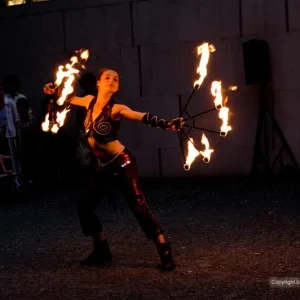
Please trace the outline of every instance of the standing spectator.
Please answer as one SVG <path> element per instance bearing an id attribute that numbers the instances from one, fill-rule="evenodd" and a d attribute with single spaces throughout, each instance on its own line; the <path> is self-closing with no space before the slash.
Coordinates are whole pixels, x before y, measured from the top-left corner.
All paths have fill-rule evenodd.
<path id="1" fill-rule="evenodd" d="M 9 152 L 8 142 L 6 138 L 7 113 L 6 110 L 4 99 L 4 95 L 2 87 L 0 87 L 0 149 L 1 153 L 5 153 L 7 155 Z"/>
<path id="2" fill-rule="evenodd" d="M 22 86 L 21 80 L 16 76 L 14 75 L 10 75 L 6 77 L 5 77 L 3 81 L 3 87 L 5 99 L 12 102 L 15 106 L 18 113 L 19 114 L 17 107 L 18 100 L 22 98 L 27 98 L 26 96 L 18 92 L 21 90 Z M 28 109 L 29 121 L 33 121 L 34 118 L 33 115 L 31 107 L 28 104 Z M 17 119 L 20 119 L 19 115 Z"/>
<path id="3" fill-rule="evenodd" d="M 18 141 L 18 149 L 23 178 L 24 182 L 31 184 L 33 181 L 34 171 L 36 163 L 37 145 L 36 141 L 37 139 L 37 125 L 34 118 L 29 114 L 31 110 L 29 104 L 28 98 L 23 97 L 18 99 L 17 104 L 17 109 L 20 119 L 20 128 L 17 141 Z"/>
<path id="4" fill-rule="evenodd" d="M 5 139 L 2 146 L 5 154 L 6 155 L 9 153 L 12 159 L 12 164 L 13 170 L 16 176 L 15 178 L 15 182 L 18 187 L 22 185 L 21 177 L 21 173 L 19 163 L 17 157 L 16 143 L 17 127 L 19 123 L 19 119 L 18 114 L 16 110 L 16 106 L 12 102 L 12 101 L 6 98 L 3 92 L 3 88 L 0 88 L 0 108 L 2 119 L 1 117 L 2 131 L 1 129 L 3 135 L 5 130 Z M 1 151 L 3 154 L 2 148 Z"/>
<path id="5" fill-rule="evenodd" d="M 31 150 L 34 149 L 34 142 L 33 127 L 34 117 L 30 106 L 27 97 L 18 92 L 21 90 L 22 86 L 21 80 L 16 75 L 10 75 L 5 77 L 3 81 L 3 85 L 5 101 L 13 104 L 17 115 L 18 125 L 18 129 L 15 136 L 16 144 L 16 148 L 15 150 L 20 164 L 23 177 L 27 183 L 32 183 L 32 175 L 33 159 L 34 155 Z"/>

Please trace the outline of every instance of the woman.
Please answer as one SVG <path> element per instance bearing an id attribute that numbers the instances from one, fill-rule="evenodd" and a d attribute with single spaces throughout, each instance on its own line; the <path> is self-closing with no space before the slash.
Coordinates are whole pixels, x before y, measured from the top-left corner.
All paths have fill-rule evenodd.
<path id="1" fill-rule="evenodd" d="M 171 130 L 178 130 L 182 127 L 184 122 L 182 118 L 178 118 L 168 122 L 150 114 L 134 111 L 127 106 L 116 103 L 112 96 L 119 90 L 119 76 L 117 72 L 111 69 L 100 69 L 97 85 L 98 89 L 97 97 L 90 95 L 83 97 L 74 97 L 69 100 L 72 104 L 82 106 L 87 109 L 87 114 L 84 126 L 86 140 L 96 162 L 97 170 L 91 178 L 87 178 L 86 188 L 78 204 L 77 210 L 84 236 L 93 236 L 94 246 L 93 252 L 80 264 L 87 265 L 102 265 L 111 262 L 112 258 L 111 252 L 106 238 L 103 233 L 103 229 L 100 222 L 95 213 L 95 211 L 102 197 L 108 194 L 112 184 L 117 183 L 121 189 L 131 209 L 147 238 L 155 242 L 161 260 L 160 269 L 170 271 L 175 269 L 170 243 L 166 242 L 162 229 L 155 216 L 150 209 L 142 191 L 138 177 L 137 167 L 135 158 L 130 152 L 118 139 L 118 131 L 121 119 L 135 120 L 151 126 Z M 44 92 L 48 94 L 54 94 L 55 90 L 50 82 L 44 86 Z"/>

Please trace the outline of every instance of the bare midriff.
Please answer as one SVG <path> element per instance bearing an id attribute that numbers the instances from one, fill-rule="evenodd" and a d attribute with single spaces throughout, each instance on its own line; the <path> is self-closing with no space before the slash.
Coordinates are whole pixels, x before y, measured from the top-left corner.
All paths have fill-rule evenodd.
<path id="1" fill-rule="evenodd" d="M 88 142 L 94 155 L 99 158 L 104 158 L 102 159 L 108 158 L 116 154 L 120 153 L 124 149 L 124 145 L 118 140 L 113 141 L 105 144 L 99 144 L 94 138 L 90 137 L 88 138 Z"/>

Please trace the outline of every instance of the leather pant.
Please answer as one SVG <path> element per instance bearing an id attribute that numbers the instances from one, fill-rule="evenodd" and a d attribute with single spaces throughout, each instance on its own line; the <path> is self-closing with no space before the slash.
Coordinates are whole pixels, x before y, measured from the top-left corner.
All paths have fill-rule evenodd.
<path id="1" fill-rule="evenodd" d="M 80 199 L 77 207 L 77 211 L 84 236 L 96 236 L 103 232 L 102 224 L 97 216 L 95 211 L 100 203 L 101 199 L 105 196 L 110 195 L 111 189 L 115 189 L 117 184 L 129 205 L 131 210 L 141 227 L 147 238 L 151 240 L 155 240 L 159 234 L 163 233 L 156 217 L 150 209 L 142 191 L 138 177 L 138 174 L 136 161 L 132 154 L 125 148 L 113 161 L 104 166 L 98 167 L 97 172 L 91 172 L 85 179 L 86 182 L 84 191 Z"/>

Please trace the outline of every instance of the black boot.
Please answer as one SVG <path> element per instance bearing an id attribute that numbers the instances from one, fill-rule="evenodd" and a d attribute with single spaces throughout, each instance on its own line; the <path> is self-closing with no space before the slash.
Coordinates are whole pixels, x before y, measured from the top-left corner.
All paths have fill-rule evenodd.
<path id="1" fill-rule="evenodd" d="M 159 255 L 161 259 L 161 265 L 159 266 L 161 270 L 166 271 L 171 271 L 175 269 L 176 267 L 172 257 L 172 250 L 170 244 L 171 243 L 159 243 L 158 245 L 157 243 L 157 248 Z"/>
<path id="2" fill-rule="evenodd" d="M 107 240 L 105 239 L 94 244 L 94 249 L 92 253 L 85 259 L 81 261 L 81 265 L 96 265 L 100 266 L 105 265 L 111 262 L 112 260 L 112 255 Z"/>

